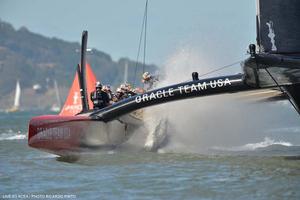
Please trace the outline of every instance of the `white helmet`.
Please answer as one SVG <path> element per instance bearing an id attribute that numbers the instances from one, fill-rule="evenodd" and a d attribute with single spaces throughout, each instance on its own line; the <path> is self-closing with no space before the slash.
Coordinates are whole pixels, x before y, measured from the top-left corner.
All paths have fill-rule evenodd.
<path id="1" fill-rule="evenodd" d="M 126 85 L 125 84 L 121 84 L 120 87 L 121 88 L 119 89 L 126 90 Z"/>
<path id="2" fill-rule="evenodd" d="M 95 85 L 96 88 L 98 88 L 102 89 L 102 85 L 98 80 Z"/>
<path id="3" fill-rule="evenodd" d="M 122 89 L 121 88 L 117 88 L 116 92 L 120 92 L 118 93 L 122 92 Z"/>
<path id="4" fill-rule="evenodd" d="M 131 90 L 131 85 L 128 83 L 126 83 L 124 84 L 126 89 L 129 90 Z"/>
<path id="5" fill-rule="evenodd" d="M 144 79 L 149 79 L 151 76 L 149 72 L 145 72 L 145 74 L 144 72 L 142 76 L 143 78 Z"/>
<path id="6" fill-rule="evenodd" d="M 107 91 L 111 91 L 111 89 L 110 85 L 104 85 L 103 88 L 103 90 Z"/>

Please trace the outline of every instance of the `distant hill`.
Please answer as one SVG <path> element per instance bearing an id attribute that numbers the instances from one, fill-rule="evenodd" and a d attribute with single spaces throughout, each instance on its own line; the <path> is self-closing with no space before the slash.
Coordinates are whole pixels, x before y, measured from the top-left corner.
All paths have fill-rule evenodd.
<path id="1" fill-rule="evenodd" d="M 47 80 L 51 80 L 56 79 L 60 86 L 69 86 L 72 82 L 75 71 L 75 69 L 80 58 L 78 51 L 80 48 L 80 44 L 75 42 L 67 42 L 60 39 L 47 37 L 34 33 L 30 32 L 27 28 L 23 27 L 18 30 L 16 30 L 8 23 L 0 21 L 0 94 L 7 93 L 14 89 L 16 80 L 19 79 L 23 87 L 32 87 L 33 84 L 38 84 L 45 85 Z M 120 84 L 124 75 L 124 67 L 126 61 L 129 67 L 129 81 L 133 81 L 136 62 L 130 60 L 126 58 L 122 58 L 117 61 L 113 61 L 109 54 L 93 49 L 92 52 L 88 57 L 88 61 L 91 65 L 97 76 L 102 82 L 114 85 Z M 147 65 L 146 68 L 149 71 L 154 71 L 158 68 L 154 65 Z M 142 64 L 138 64 L 138 75 L 141 76 Z M 78 36 L 80 37 L 81 33 L 79 31 Z M 140 78 L 138 76 L 137 82 Z"/>
<path id="2" fill-rule="evenodd" d="M 0 20 L 0 102 L 2 97 L 13 92 L 17 78 L 20 82 L 22 88 L 31 88 L 35 84 L 40 84 L 43 88 L 47 88 L 53 84 L 53 79 L 57 80 L 59 87 L 67 88 L 71 85 L 80 56 L 78 52 L 80 48 L 80 44 L 75 42 L 69 42 L 56 38 L 51 38 L 30 32 L 27 28 L 23 27 L 17 30 L 10 24 Z M 122 58 L 117 61 L 113 61 L 109 54 L 100 51 L 92 48 L 92 53 L 88 54 L 88 60 L 97 76 L 103 83 L 114 85 L 116 86 L 122 82 L 124 74 L 124 66 L 127 61 L 129 71 L 128 75 L 129 82 L 133 82 L 135 71 L 136 62 L 130 60 L 126 58 Z M 142 71 L 142 64 L 138 64 L 136 81 L 139 82 Z M 158 66 L 152 65 L 146 65 L 146 71 L 156 71 Z"/>

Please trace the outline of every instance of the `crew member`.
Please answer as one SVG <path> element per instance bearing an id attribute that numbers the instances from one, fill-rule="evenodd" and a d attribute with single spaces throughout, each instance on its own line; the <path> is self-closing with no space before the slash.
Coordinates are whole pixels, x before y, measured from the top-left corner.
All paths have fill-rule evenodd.
<path id="1" fill-rule="evenodd" d="M 150 90 L 153 88 L 155 82 L 159 80 L 156 78 L 148 72 L 145 72 L 142 76 L 142 82 L 144 85 L 144 89 L 145 91 Z"/>
<path id="2" fill-rule="evenodd" d="M 121 88 L 117 88 L 115 95 L 114 101 L 116 102 L 121 100 L 125 98 L 125 96 L 124 92 Z"/>
<path id="3" fill-rule="evenodd" d="M 125 83 L 124 86 L 126 87 L 123 88 L 127 97 L 130 97 L 136 95 L 136 94 L 129 83 Z"/>
<path id="4" fill-rule="evenodd" d="M 102 89 L 102 91 L 103 91 L 108 94 L 109 100 L 112 100 L 112 95 L 111 86 L 109 85 L 104 85 Z"/>
<path id="5" fill-rule="evenodd" d="M 100 82 L 96 82 L 96 90 L 91 93 L 91 100 L 93 103 L 93 108 L 96 109 L 101 109 L 109 105 L 109 97 L 107 93 L 103 91 L 102 90 L 102 84 Z"/>
<path id="6" fill-rule="evenodd" d="M 129 97 L 128 92 L 127 94 L 128 89 L 127 88 L 126 83 L 122 84 L 121 84 L 119 88 L 119 93 L 117 90 L 118 93 L 118 97 L 119 95 L 118 99 L 121 100 Z"/>

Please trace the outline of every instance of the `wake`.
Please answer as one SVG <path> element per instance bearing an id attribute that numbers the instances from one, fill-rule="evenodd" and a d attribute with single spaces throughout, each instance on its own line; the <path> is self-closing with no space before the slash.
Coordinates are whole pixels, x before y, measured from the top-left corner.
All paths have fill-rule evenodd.
<path id="1" fill-rule="evenodd" d="M 266 137 L 265 136 L 264 141 L 263 141 L 255 143 L 249 143 L 241 146 L 233 147 L 215 147 L 211 148 L 214 150 L 229 151 L 253 151 L 258 149 L 267 148 L 272 146 L 276 146 L 289 147 L 296 146 L 292 144 L 293 143 L 282 141 L 276 141 L 270 138 Z"/>
<path id="2" fill-rule="evenodd" d="M 15 132 L 12 130 L 10 129 L 4 132 L 0 133 L 0 141 L 9 140 L 23 140 L 27 138 L 26 134 L 21 133 L 21 131 Z"/>

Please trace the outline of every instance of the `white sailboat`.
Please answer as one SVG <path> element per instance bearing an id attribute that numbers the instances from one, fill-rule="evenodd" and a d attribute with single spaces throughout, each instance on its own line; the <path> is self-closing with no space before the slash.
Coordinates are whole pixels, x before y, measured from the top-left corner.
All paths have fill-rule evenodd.
<path id="1" fill-rule="evenodd" d="M 20 103 L 21 89 L 20 85 L 19 80 L 17 80 L 16 85 L 15 93 L 14 104 L 11 108 L 6 111 L 9 112 L 15 112 L 19 111 L 20 107 Z"/>
<path id="2" fill-rule="evenodd" d="M 54 86 L 56 98 L 56 103 L 55 103 L 51 106 L 50 110 L 54 112 L 59 112 L 61 109 L 61 102 L 59 93 L 58 86 L 56 80 L 54 80 Z"/>

